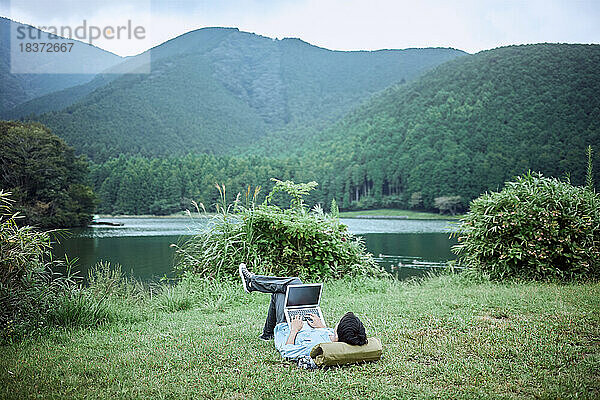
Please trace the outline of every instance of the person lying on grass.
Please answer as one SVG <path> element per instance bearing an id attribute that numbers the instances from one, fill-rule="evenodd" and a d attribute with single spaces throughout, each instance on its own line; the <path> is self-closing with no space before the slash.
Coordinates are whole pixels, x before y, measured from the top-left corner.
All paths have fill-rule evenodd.
<path id="1" fill-rule="evenodd" d="M 257 275 L 248 271 L 244 263 L 238 267 L 244 290 L 249 293 L 255 291 L 266 293 L 271 293 L 271 300 L 263 332 L 258 338 L 266 341 L 274 339 L 275 346 L 282 356 L 287 359 L 297 359 L 309 356 L 313 347 L 321 343 L 330 342 L 343 342 L 353 345 L 363 345 L 367 343 L 367 338 L 364 325 L 352 312 L 347 312 L 341 319 L 334 329 L 326 328 L 318 315 L 310 314 L 305 325 L 298 315 L 291 322 L 291 330 L 286 321 L 284 312 L 285 304 L 285 295 L 287 286 L 302 284 L 300 278 L 290 277 L 276 277 Z"/>

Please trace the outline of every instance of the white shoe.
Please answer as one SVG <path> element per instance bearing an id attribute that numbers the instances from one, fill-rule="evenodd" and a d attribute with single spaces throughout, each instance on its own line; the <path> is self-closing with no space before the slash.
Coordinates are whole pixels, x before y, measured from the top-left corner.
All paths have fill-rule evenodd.
<path id="1" fill-rule="evenodd" d="M 239 274 L 242 281 L 243 287 L 246 292 L 249 293 L 252 291 L 251 288 L 251 279 L 252 275 L 248 270 L 246 267 L 246 264 L 242 263 L 239 266 Z"/>

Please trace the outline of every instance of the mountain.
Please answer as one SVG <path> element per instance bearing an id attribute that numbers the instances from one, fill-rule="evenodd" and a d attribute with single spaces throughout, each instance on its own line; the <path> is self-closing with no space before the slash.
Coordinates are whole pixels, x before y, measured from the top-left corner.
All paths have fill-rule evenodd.
<path id="1" fill-rule="evenodd" d="M 98 88 L 102 87 L 126 74 L 134 73 L 142 68 L 145 74 L 148 71 L 143 68 L 147 63 L 150 55 L 155 62 L 164 58 L 179 55 L 201 46 L 210 46 L 214 40 L 218 40 L 228 32 L 227 28 L 218 30 L 212 30 L 205 35 L 203 43 L 194 43 L 185 34 L 178 38 L 169 40 L 162 45 L 156 47 L 137 56 L 125 58 L 119 63 L 94 76 L 84 83 L 73 86 L 44 95 L 25 102 L 5 112 L 3 116 L 8 119 L 21 119 L 28 116 L 41 114 L 51 111 L 59 111 L 77 102 Z"/>
<path id="2" fill-rule="evenodd" d="M 85 76 L 92 79 L 82 84 L 76 84 L 65 89 L 54 91 L 23 102 L 5 111 L 0 114 L 4 119 L 11 120 L 15 120 L 45 113 L 51 111 L 59 111 L 75 103 L 96 89 L 121 76 L 114 74 L 100 74 L 93 76 Z"/>
<path id="3" fill-rule="evenodd" d="M 269 191 L 271 177 L 299 182 L 318 181 L 319 187 L 307 198 L 307 203 L 327 206 L 334 198 L 343 209 L 361 209 L 379 207 L 434 209 L 437 197 L 464 209 L 469 201 L 485 191 L 500 189 L 506 181 L 531 169 L 556 177 L 570 177 L 574 184 L 583 184 L 586 166 L 585 147 L 592 144 L 597 154 L 600 150 L 600 66 L 600 45 L 538 44 L 500 48 L 455 58 L 430 70 L 411 82 L 395 84 L 366 100 L 340 120 L 332 123 L 314 122 L 311 128 L 270 131 L 249 146 L 247 152 L 258 152 L 261 156 L 193 155 L 159 158 L 124 155 L 106 162 L 93 164 L 91 178 L 100 199 L 100 211 L 110 213 L 169 213 L 189 206 L 191 199 L 210 205 L 216 203 L 215 182 L 223 183 L 232 197 L 249 186 L 263 186 L 263 193 Z M 594 165 L 596 188 L 600 188 L 600 158 L 596 155 Z"/>
<path id="4" fill-rule="evenodd" d="M 276 40 L 229 28 L 205 28 L 190 32 L 151 49 L 151 74 L 123 74 L 98 86 L 96 81 L 39 99 L 41 110 L 49 104 L 68 104 L 70 100 L 80 94 L 75 103 L 60 111 L 49 112 L 35 118 L 47 125 L 80 152 L 95 160 L 104 160 L 120 154 L 138 154 L 148 156 L 178 155 L 191 152 L 228 153 L 243 151 L 269 132 L 313 130 L 327 126 L 376 93 L 397 82 L 412 80 L 427 70 L 451 59 L 464 55 L 462 51 L 442 48 L 345 52 L 322 49 L 297 39 Z M 135 62 L 135 58 L 126 61 L 119 67 Z"/>
<path id="5" fill-rule="evenodd" d="M 72 70 L 72 66 L 77 66 L 77 71 L 96 71 L 112 67 L 124 61 L 121 57 L 88 44 L 73 40 L 67 41 L 74 44 L 69 52 L 51 54 L 49 53 L 25 54 L 20 55 L 18 60 L 13 60 L 15 64 L 19 61 L 42 64 L 46 71 L 61 71 L 57 73 L 11 73 L 11 31 L 16 39 L 16 35 L 19 30 L 30 33 L 35 37 L 39 37 L 39 42 L 48 43 L 55 43 L 59 39 L 51 38 L 49 34 L 30 26 L 18 23 L 6 18 L 0 17 L 0 115 L 5 116 L 9 110 L 27 101 L 43 95 L 86 83 L 94 78 L 95 73 L 61 73 Z"/>
<path id="6" fill-rule="evenodd" d="M 600 45 L 554 44 L 538 44 L 498 48 L 451 60 L 426 73 L 419 79 L 407 85 L 397 85 L 383 92 L 333 127 L 323 132 L 312 144 L 313 148 L 322 149 L 311 157 L 332 160 L 330 175 L 343 182 L 340 189 L 345 206 L 366 207 L 394 203 L 407 207 L 411 198 L 418 204 L 421 198 L 424 208 L 432 208 L 436 197 L 462 196 L 462 206 L 485 191 L 500 189 L 505 181 L 530 169 L 557 177 L 569 176 L 574 183 L 583 185 L 586 168 L 585 148 L 590 144 L 598 153 L 600 146 Z M 600 182 L 600 161 L 595 157 L 595 182 Z"/>

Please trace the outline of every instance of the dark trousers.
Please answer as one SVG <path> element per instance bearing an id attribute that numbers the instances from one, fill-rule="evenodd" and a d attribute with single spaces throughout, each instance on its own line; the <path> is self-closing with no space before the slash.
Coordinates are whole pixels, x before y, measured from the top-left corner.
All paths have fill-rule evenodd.
<path id="1" fill-rule="evenodd" d="M 285 304 L 285 295 L 287 286 L 290 285 L 302 284 L 302 282 L 299 278 L 293 277 L 276 277 L 257 275 L 253 275 L 250 281 L 252 289 L 264 293 L 271 293 L 271 299 L 267 316 L 263 330 L 264 334 L 269 335 L 273 334 L 276 324 L 286 321 L 284 312 Z"/>

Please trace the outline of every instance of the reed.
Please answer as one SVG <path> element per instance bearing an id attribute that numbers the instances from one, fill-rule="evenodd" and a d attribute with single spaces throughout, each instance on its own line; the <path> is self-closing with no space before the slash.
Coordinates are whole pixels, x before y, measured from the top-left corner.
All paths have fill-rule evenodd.
<path id="1" fill-rule="evenodd" d="M 260 189 L 247 189 L 244 200 L 239 193 L 233 203 L 227 203 L 225 185 L 216 185 L 219 195 L 215 216 L 203 215 L 208 221 L 205 230 L 190 239 L 176 245 L 176 269 L 179 273 L 192 272 L 201 276 L 219 279 L 236 276 L 238 265 L 243 262 L 249 265 L 256 272 L 266 274 L 303 277 L 309 279 L 324 279 L 358 275 L 376 275 L 381 273 L 361 239 L 349 233 L 347 227 L 339 221 L 339 214 L 335 201 L 332 205 L 333 214 L 326 214 L 319 204 L 308 211 L 302 198 L 316 187 L 316 183 L 300 184 L 275 180 L 275 185 L 262 204 L 257 204 L 256 199 Z M 289 208 L 282 208 L 274 203 L 274 196 L 280 193 L 288 194 L 291 199 Z M 200 215 L 200 207 L 205 212 L 204 205 L 196 205 L 196 211 Z"/>

